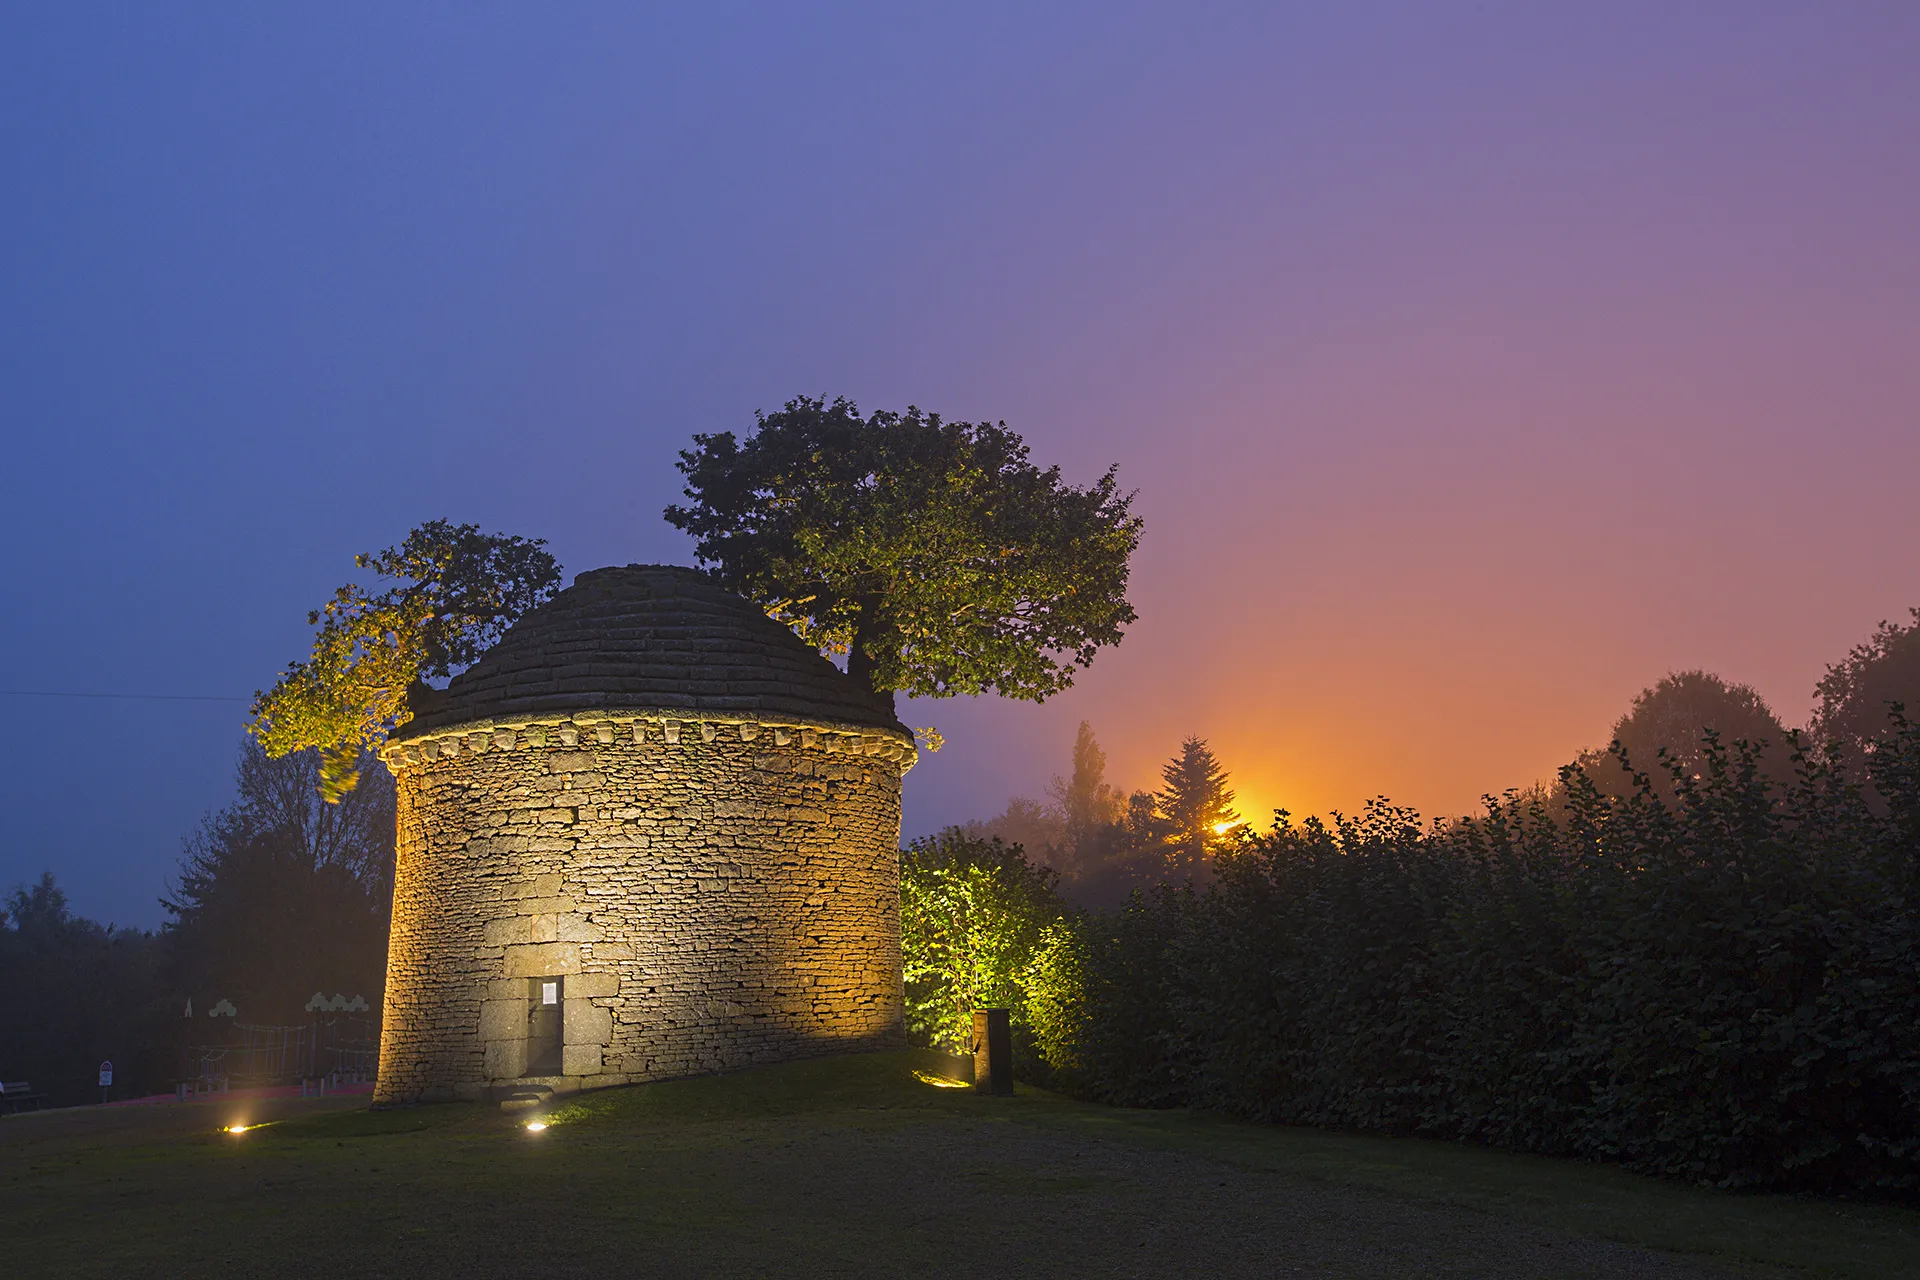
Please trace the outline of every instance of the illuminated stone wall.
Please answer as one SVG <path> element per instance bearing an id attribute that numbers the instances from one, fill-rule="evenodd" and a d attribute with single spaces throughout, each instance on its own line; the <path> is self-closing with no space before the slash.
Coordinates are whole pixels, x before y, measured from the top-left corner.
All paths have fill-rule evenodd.
<path id="1" fill-rule="evenodd" d="M 479 1097 L 525 1083 L 529 978 L 564 977 L 562 1075 L 536 1081 L 564 1091 L 716 1071 L 758 1062 L 903 1042 L 898 883 L 901 779 L 916 759 L 911 738 L 870 728 L 740 717 L 682 721 L 658 710 L 466 725 L 388 747 L 384 754 L 399 783 L 398 855 L 377 1103 Z"/>

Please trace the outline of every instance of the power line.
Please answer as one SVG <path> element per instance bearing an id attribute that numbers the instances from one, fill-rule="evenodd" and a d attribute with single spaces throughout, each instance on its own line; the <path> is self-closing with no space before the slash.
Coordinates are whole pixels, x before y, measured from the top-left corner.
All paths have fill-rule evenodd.
<path id="1" fill-rule="evenodd" d="M 215 695 L 175 695 L 85 692 L 0 690 L 0 696 L 20 697 L 132 700 L 200 701 L 211 702 L 251 702 L 250 698 Z"/>

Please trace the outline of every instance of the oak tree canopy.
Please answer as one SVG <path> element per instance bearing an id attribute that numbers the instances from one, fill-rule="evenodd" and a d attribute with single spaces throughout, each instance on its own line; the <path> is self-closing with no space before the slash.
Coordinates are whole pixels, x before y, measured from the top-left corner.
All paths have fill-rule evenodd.
<path id="1" fill-rule="evenodd" d="M 988 692 L 1036 702 L 1067 688 L 1102 646 L 1117 644 L 1136 615 L 1125 596 L 1130 562 L 1142 527 L 1112 469 L 1084 489 L 1064 482 L 1059 469 L 1034 466 L 1022 438 L 1003 424 L 952 422 L 914 408 L 862 416 L 851 401 L 798 398 L 759 420 L 744 442 L 730 432 L 698 435 L 680 458 L 688 504 L 667 507 L 666 520 L 697 538 L 696 557 L 723 586 L 756 601 L 822 652 L 846 654 L 848 672 L 876 691 L 935 697 Z"/>

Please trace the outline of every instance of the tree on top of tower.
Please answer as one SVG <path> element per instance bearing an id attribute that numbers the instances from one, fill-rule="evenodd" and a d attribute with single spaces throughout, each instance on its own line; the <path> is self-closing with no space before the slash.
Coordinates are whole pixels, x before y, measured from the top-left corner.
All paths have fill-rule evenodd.
<path id="1" fill-rule="evenodd" d="M 400 546 L 355 557 L 355 565 L 399 582 L 378 595 L 351 583 L 339 588 L 324 608 L 309 613 L 309 624 L 318 628 L 309 660 L 292 662 L 271 690 L 256 693 L 249 729 L 275 758 L 311 747 L 321 752 L 320 790 L 333 803 L 357 785 L 360 754 L 378 747 L 392 731 L 412 718 L 408 699 L 430 679 L 445 678 L 474 661 L 525 612 L 554 597 L 562 571 L 541 540 L 481 532 L 478 526 L 437 520 L 415 527 Z"/>
<path id="2" fill-rule="evenodd" d="M 848 672 L 875 691 L 934 697 L 990 692 L 1037 702 L 1072 685 L 1075 666 L 1088 667 L 1099 647 L 1116 644 L 1136 615 L 1124 596 L 1141 525 L 1111 468 L 1093 485 L 1078 489 L 1030 462 L 1026 444 L 1003 424 L 950 422 L 915 409 L 862 416 L 850 401 L 799 398 L 759 420 L 743 443 L 730 432 L 698 435 L 679 459 L 689 505 L 667 507 L 666 520 L 697 538 L 696 556 L 722 586 L 755 600 L 812 646 L 846 656 Z"/>

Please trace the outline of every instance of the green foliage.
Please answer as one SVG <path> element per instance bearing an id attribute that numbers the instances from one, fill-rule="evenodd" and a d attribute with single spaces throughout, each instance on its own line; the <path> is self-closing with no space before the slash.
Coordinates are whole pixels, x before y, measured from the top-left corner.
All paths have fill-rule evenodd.
<path id="1" fill-rule="evenodd" d="M 1037 702 L 1072 685 L 1074 666 L 1088 666 L 1101 646 L 1117 644 L 1135 614 L 1124 595 L 1141 525 L 1111 471 L 1085 489 L 1063 483 L 1059 470 L 1034 467 L 1020 437 L 1002 424 L 950 422 L 914 408 L 862 417 L 851 402 L 801 398 L 766 416 L 743 444 L 731 432 L 695 436 L 695 448 L 680 455 L 690 505 L 667 507 L 666 519 L 697 538 L 697 556 L 725 587 L 757 600 L 810 644 L 848 656 L 848 671 L 877 691 L 936 697 L 988 692 Z"/>
<path id="2" fill-rule="evenodd" d="M 425 679 L 444 678 L 478 658 L 522 614 L 551 598 L 558 591 L 561 569 L 540 540 L 484 533 L 477 527 L 438 520 L 416 527 L 399 547 L 356 557 L 356 565 L 400 582 L 377 595 L 351 583 L 337 589 L 334 599 L 308 619 L 318 630 L 309 660 L 291 663 L 272 690 L 256 694 L 251 729 L 269 753 L 278 756 L 311 748 L 321 752 L 320 790 L 334 802 L 359 783 L 358 761 L 410 718 L 409 696 Z"/>
<path id="3" fill-rule="evenodd" d="M 1084 1069 L 1079 1047 L 1087 1040 L 1089 962 L 1085 928 L 1077 917 L 1061 916 L 1042 930 L 1022 974 L 1021 1002 L 1016 1008 L 1036 1059 L 1048 1069 L 1043 1074 L 1053 1082 L 1076 1078 Z M 1024 1074 L 1036 1074 L 1029 1068 Z"/>
<path id="4" fill-rule="evenodd" d="M 1272 1122 L 1468 1140 L 1514 1149 L 1623 1162 L 1638 1169 L 1718 1185 L 1920 1196 L 1920 728 L 1897 714 L 1867 756 L 1872 791 L 1795 741 L 1792 783 L 1771 781 L 1752 747 L 1704 736 L 1696 768 L 1671 760 L 1658 783 L 1616 748 L 1617 765 L 1636 779 L 1630 795 L 1608 796 L 1576 765 L 1564 770 L 1562 812 L 1537 795 L 1494 801 L 1475 819 L 1423 828 L 1414 813 L 1376 802 L 1359 817 L 1276 825 L 1220 859 L 1212 885 L 1138 893 L 1121 912 L 1063 918 L 1040 949 L 1050 980 L 1026 983 L 1027 1020 L 1058 1086 L 1097 1100 L 1139 1106 L 1204 1106 Z"/>
<path id="5" fill-rule="evenodd" d="M 907 1028 L 922 1045 L 961 1052 L 970 1046 L 974 1008 L 1010 1007 L 1024 1035 L 1026 999 L 1035 958 L 1049 944 L 1049 931 L 1065 914 L 1052 871 L 1030 865 L 1020 847 L 950 831 L 912 843 L 902 854 L 901 907 Z"/>

